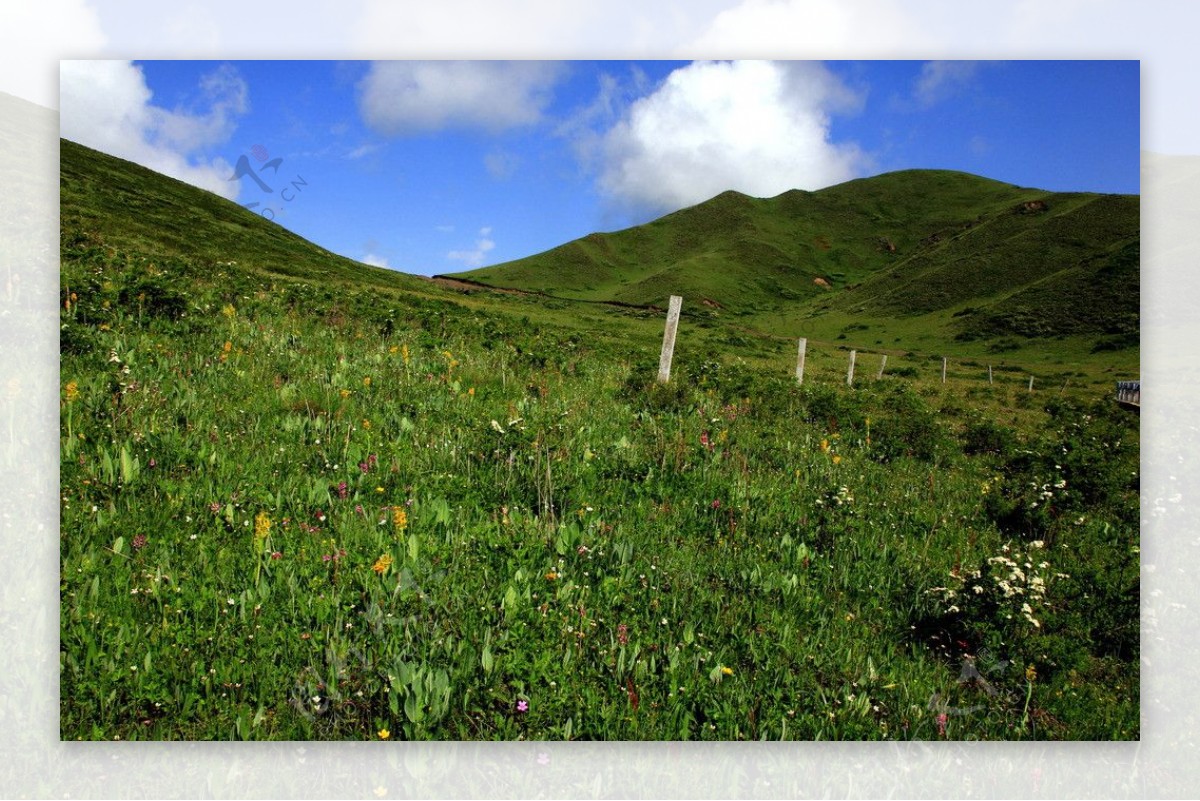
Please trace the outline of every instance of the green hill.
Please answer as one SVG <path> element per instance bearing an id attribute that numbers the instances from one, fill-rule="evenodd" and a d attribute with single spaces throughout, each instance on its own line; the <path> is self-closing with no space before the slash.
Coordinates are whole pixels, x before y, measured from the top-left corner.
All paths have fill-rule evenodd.
<path id="1" fill-rule="evenodd" d="M 330 252 L 231 201 L 137 165 L 64 139 L 60 141 L 60 206 L 63 258 L 106 259 L 114 253 L 138 254 L 159 259 L 174 258 L 206 271 L 236 267 L 239 272 L 267 276 L 429 291 L 429 282 L 406 274 L 366 265 Z"/>
<path id="2" fill-rule="evenodd" d="M 731 191 L 641 226 L 611 233 L 596 233 L 528 258 L 450 276 L 492 286 L 536 291 L 563 298 L 659 305 L 672 293 L 699 300 L 708 308 L 747 318 L 768 316 L 794 322 L 827 312 L 878 319 L 960 313 L 951 324 L 940 316 L 929 324 L 960 340 L 1012 334 L 1044 335 L 1128 333 L 1135 330 L 1139 303 L 1138 280 L 1139 202 L 1136 196 L 1057 193 L 1019 187 L 963 173 L 937 170 L 908 170 L 857 180 L 814 192 L 794 190 L 762 200 Z"/>

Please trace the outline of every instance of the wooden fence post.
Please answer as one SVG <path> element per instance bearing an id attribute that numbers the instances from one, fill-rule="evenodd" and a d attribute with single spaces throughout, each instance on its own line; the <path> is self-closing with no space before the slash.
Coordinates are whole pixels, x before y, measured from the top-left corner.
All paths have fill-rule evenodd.
<path id="1" fill-rule="evenodd" d="M 658 380 L 661 384 L 669 381 L 673 353 L 682 300 L 681 296 L 672 295 L 670 298 L 659 368 Z"/>
<path id="2" fill-rule="evenodd" d="M 988 374 L 989 384 L 993 384 L 993 376 L 992 365 L 988 365 Z"/>
<path id="3" fill-rule="evenodd" d="M 847 377 L 847 386 L 852 386 L 856 356 L 856 351 L 851 349 L 849 359 L 849 365 Z"/>
<path id="4" fill-rule="evenodd" d="M 947 362 L 947 358 L 943 356 L 942 362 L 941 381 L 943 384 L 946 382 Z"/>
<path id="5" fill-rule="evenodd" d="M 1028 391 L 1031 392 L 1033 391 L 1034 381 L 1034 377 L 1030 376 Z"/>
<path id="6" fill-rule="evenodd" d="M 882 355 L 880 366 L 876 378 L 881 379 L 884 373 L 887 361 L 887 354 Z"/>
<path id="7" fill-rule="evenodd" d="M 798 384 L 802 384 L 805 363 L 807 338 L 800 338 L 798 348 L 798 359 L 796 369 L 796 378 Z"/>

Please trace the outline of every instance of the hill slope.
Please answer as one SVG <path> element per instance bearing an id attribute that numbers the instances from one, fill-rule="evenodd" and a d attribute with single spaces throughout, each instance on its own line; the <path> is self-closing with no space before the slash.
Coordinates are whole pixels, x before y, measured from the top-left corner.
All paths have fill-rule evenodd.
<path id="1" fill-rule="evenodd" d="M 871 317 L 899 318 L 972 309 L 952 327 L 962 339 L 1009 332 L 1037 311 L 1028 334 L 1101 333 L 1111 330 L 1107 318 L 1136 319 L 1139 304 L 1136 255 L 1139 238 L 1139 202 L 1136 196 L 1057 193 L 1019 187 L 959 172 L 932 170 L 908 170 L 850 182 L 814 192 L 794 190 L 764 200 L 730 192 L 640 226 L 607 234 L 595 233 L 534 256 L 453 276 L 491 286 L 538 291 L 564 298 L 617 301 L 640 305 L 661 304 L 669 294 L 679 294 L 745 316 L 786 309 L 793 313 L 834 311 Z M 1091 312 L 1064 314 L 1062 323 L 1048 323 L 1060 307 Z M 1104 300 L 1103 310 L 1093 306 L 1098 297 Z"/>
<path id="2" fill-rule="evenodd" d="M 371 285 L 399 289 L 430 289 L 428 282 L 406 274 L 367 265 L 331 253 L 235 203 L 143 167 L 66 140 L 60 140 L 60 200 L 63 258 L 101 256 L 107 251 L 180 258 L 202 267 L 237 266 L 239 270 L 262 275 Z"/>

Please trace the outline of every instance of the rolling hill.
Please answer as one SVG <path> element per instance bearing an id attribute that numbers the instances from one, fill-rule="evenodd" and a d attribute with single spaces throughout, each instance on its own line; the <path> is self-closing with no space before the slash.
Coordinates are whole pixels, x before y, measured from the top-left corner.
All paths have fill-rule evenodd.
<path id="1" fill-rule="evenodd" d="M 595 233 L 531 257 L 447 277 L 489 286 L 540 292 L 560 298 L 658 306 L 672 293 L 699 300 L 713 313 L 752 319 L 766 314 L 796 321 L 827 313 L 881 319 L 927 317 L 949 337 L 966 340 L 1016 334 L 1031 336 L 1133 334 L 1137 331 L 1139 204 L 1138 196 L 1051 192 L 1023 188 L 964 173 L 938 170 L 908 170 L 857 180 L 813 192 L 794 190 L 763 200 L 730 191 L 643 225 L 611 233 Z"/>

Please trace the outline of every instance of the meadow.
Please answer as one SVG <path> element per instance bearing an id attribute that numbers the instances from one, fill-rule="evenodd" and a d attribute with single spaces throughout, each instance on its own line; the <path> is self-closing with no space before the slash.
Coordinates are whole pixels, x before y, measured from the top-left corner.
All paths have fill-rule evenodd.
<path id="1" fill-rule="evenodd" d="M 543 739 L 758 740 L 1135 739 L 1139 737 L 1138 418 L 1111 401 L 1111 362 L 1049 358 L 1032 393 L 1026 366 L 1002 362 L 991 384 L 982 344 L 940 381 L 940 353 L 895 351 L 882 378 L 862 353 L 854 387 L 845 386 L 846 354 L 857 332 L 812 342 L 804 385 L 793 379 L 795 343 L 685 315 L 670 383 L 655 383 L 662 319 L 656 313 L 540 299 L 334 283 L 313 276 L 256 274 L 231 262 L 113 244 L 64 223 L 61 305 L 61 738 L 70 740 Z"/>

